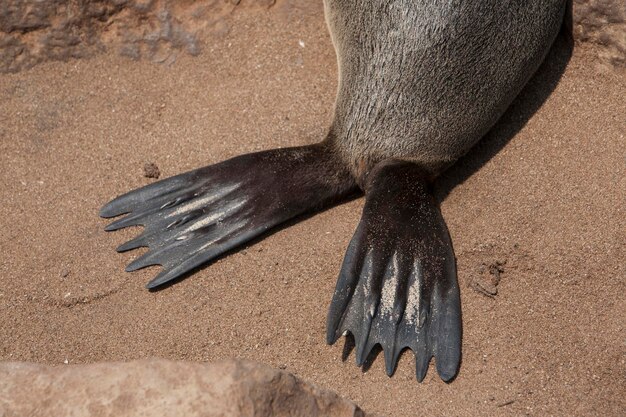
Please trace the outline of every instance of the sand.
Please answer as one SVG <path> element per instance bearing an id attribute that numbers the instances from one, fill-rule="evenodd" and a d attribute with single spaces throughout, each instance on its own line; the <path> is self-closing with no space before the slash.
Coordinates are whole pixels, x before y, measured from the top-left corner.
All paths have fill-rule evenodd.
<path id="1" fill-rule="evenodd" d="M 113 250 L 138 230 L 104 233 L 107 222 L 97 216 L 100 206 L 116 195 L 156 180 L 144 176 L 144 164 L 156 164 L 162 178 L 252 151 L 321 141 L 331 120 L 336 83 L 336 62 L 319 3 L 270 11 L 243 9 L 227 17 L 230 29 L 207 37 L 197 58 L 182 54 L 159 64 L 122 57 L 114 51 L 89 59 L 43 64 L 16 74 L 0 75 L 0 334 L 0 360 L 29 361 L 58 365 L 152 357 L 204 361 L 235 357 L 259 361 L 284 369 L 353 400 L 367 411 L 391 416 L 432 415 L 623 415 L 626 411 L 625 279 L 626 275 L 626 73 L 598 64 L 588 48 L 575 48 L 570 60 L 564 46 L 558 48 L 485 141 L 435 183 L 457 256 L 464 325 L 462 367 L 454 383 L 444 384 L 432 367 L 423 384 L 415 382 L 413 356 L 406 351 L 393 378 L 386 377 L 381 354 L 364 371 L 354 366 L 354 351 L 346 355 L 343 340 L 331 347 L 325 344 L 325 317 L 344 252 L 360 217 L 364 199 L 355 199 L 272 234 L 220 259 L 166 290 L 149 293 L 143 285 L 159 271 L 157 266 L 129 274 L 122 269 L 143 251 L 118 254 Z"/>

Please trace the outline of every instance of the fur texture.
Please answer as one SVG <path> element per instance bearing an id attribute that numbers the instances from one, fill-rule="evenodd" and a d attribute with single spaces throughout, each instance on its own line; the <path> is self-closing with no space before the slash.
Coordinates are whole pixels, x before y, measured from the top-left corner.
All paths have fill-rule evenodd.
<path id="1" fill-rule="evenodd" d="M 562 0 L 324 0 L 326 18 L 337 54 L 339 70 L 339 84 L 330 139 L 361 185 L 364 176 L 377 162 L 390 158 L 399 158 L 416 162 L 434 177 L 464 154 L 491 128 L 541 63 L 558 32 L 562 22 L 566 1 Z"/>

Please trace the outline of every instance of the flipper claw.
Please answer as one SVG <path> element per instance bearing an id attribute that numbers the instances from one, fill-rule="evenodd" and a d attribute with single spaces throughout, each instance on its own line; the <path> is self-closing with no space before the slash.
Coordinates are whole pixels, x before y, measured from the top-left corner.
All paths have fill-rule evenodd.
<path id="1" fill-rule="evenodd" d="M 147 236 L 143 233 L 137 237 L 120 245 L 116 249 L 116 251 L 121 253 L 138 248 L 143 247 L 147 247 L 148 243 L 146 237 Z"/>

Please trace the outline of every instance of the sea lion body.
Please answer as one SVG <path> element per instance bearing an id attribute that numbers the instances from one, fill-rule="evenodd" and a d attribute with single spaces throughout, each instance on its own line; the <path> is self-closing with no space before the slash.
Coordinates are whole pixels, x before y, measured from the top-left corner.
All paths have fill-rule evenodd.
<path id="1" fill-rule="evenodd" d="M 393 374 L 400 353 L 408 346 L 415 354 L 417 380 L 425 377 L 431 358 L 435 357 L 438 375 L 447 382 L 457 374 L 461 357 L 461 307 L 454 252 L 446 226 L 430 188 L 430 182 L 469 149 L 491 128 L 541 63 L 560 28 L 566 2 L 562 0 L 325 0 L 325 13 L 338 58 L 339 82 L 333 122 L 325 140 L 317 144 L 248 154 L 172 177 L 122 195 L 105 205 L 100 213 L 104 218 L 130 213 L 106 227 L 106 231 L 144 224 L 144 233 L 117 248 L 119 252 L 145 246 L 150 249 L 127 266 L 127 272 L 155 264 L 164 268 L 147 286 L 152 289 L 171 281 L 297 216 L 328 206 L 362 189 L 366 197 L 362 217 L 346 252 L 327 317 L 327 341 L 330 345 L 346 332 L 354 335 L 357 364 L 362 365 L 376 344 L 382 346 L 388 375 Z"/>
<path id="2" fill-rule="evenodd" d="M 339 81 L 332 132 L 341 155 L 358 177 L 363 167 L 370 167 L 387 158 L 399 158 L 413 161 L 424 167 L 433 176 L 438 174 L 470 149 L 496 122 L 541 63 L 561 26 L 565 5 L 563 0 L 500 1 L 424 0 L 324 0 L 325 15 L 337 56 Z"/>

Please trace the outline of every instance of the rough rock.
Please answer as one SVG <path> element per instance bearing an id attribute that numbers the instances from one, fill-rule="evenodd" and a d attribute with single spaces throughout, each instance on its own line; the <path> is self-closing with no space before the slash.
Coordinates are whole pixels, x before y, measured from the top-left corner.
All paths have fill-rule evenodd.
<path id="1" fill-rule="evenodd" d="M 137 416 L 259 416 L 339 416 L 367 416 L 358 406 L 332 393 L 305 382 L 289 373 L 251 362 L 234 360 L 211 364 L 150 359 L 124 363 L 105 363 L 82 365 L 51 366 L 14 362 L 0 363 L 0 416 Z"/>
<path id="2" fill-rule="evenodd" d="M 600 60 L 619 67 L 626 67 L 626 1 L 620 0 L 573 0 L 573 16 L 572 20 L 573 26 L 572 30 L 574 39 L 580 43 L 592 43 L 596 48 Z"/>
<path id="3" fill-rule="evenodd" d="M 132 59 L 148 59 L 158 63 L 171 64 L 181 52 L 193 55 L 201 53 L 203 40 L 208 36 L 224 36 L 230 29 L 229 16 L 235 8 L 251 8 L 266 9 L 277 4 L 277 0 L 202 0 L 192 1 L 146 0 L 4 0 L 0 2 L 0 72 L 16 72 L 44 61 L 86 57 L 105 50 L 115 50 Z M 576 41 L 594 44 L 601 60 L 616 66 L 626 66 L 626 3 L 622 0 L 573 0 L 572 31 Z M 279 0 L 280 3 L 297 3 L 311 0 Z"/>
<path id="4" fill-rule="evenodd" d="M 237 6 L 238 2 L 219 0 L 177 1 L 158 0 L 4 0 L 0 2 L 0 72 L 15 72 L 32 66 L 43 61 L 87 57 L 99 52 L 112 49 L 132 59 L 146 58 L 159 63 L 171 63 L 176 59 L 176 55 L 180 50 L 195 56 L 200 52 L 200 37 L 211 35 L 221 36 L 228 32 L 228 25 L 224 18 Z"/>

